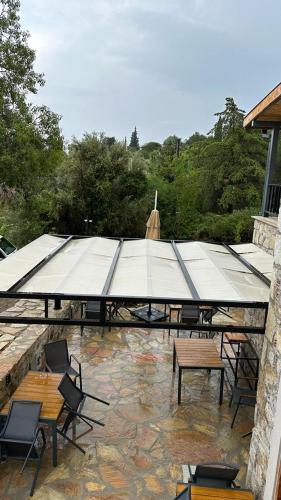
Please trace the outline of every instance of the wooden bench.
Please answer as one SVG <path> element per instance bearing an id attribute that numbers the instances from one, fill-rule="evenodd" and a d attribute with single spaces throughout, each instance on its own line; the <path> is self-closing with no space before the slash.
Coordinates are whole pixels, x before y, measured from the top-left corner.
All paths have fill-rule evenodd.
<path id="1" fill-rule="evenodd" d="M 220 389 L 219 404 L 222 405 L 223 395 L 224 373 L 224 364 L 219 355 L 215 342 L 211 339 L 175 339 L 174 343 L 173 358 L 173 372 L 175 372 L 177 362 L 178 366 L 178 404 L 181 404 L 181 393 L 182 371 L 188 369 L 207 369 L 208 371 L 215 370 L 221 371 Z"/>

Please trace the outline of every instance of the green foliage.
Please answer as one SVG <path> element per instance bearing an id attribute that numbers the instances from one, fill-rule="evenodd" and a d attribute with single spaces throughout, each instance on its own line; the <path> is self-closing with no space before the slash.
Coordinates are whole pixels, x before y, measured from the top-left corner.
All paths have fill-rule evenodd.
<path id="1" fill-rule="evenodd" d="M 148 159 L 153 152 L 158 151 L 161 149 L 161 145 L 160 143 L 151 141 L 143 145 L 141 148 L 142 153 L 144 157 Z"/>
<path id="2" fill-rule="evenodd" d="M 24 97 L 27 92 L 36 93 L 37 85 L 43 85 L 43 75 L 36 73 L 33 68 L 33 64 L 35 59 L 35 51 L 30 48 L 27 43 L 29 34 L 21 29 L 19 17 L 20 0 L 0 0 L 0 38 L 1 42 L 0 63 L 1 72 L 0 73 L 0 87 L 1 105 L 21 107 L 24 102 Z"/>
<path id="3" fill-rule="evenodd" d="M 59 127 L 59 116 L 51 111 L 45 106 L 33 106 L 27 102 L 27 93 L 37 93 L 37 87 L 44 84 L 43 76 L 35 72 L 33 68 L 35 53 L 28 45 L 29 34 L 21 29 L 19 17 L 20 2 L 16 0 L 1 0 L 0 25 L 1 48 L 0 55 L 0 174 L 1 184 L 11 190 L 15 194 L 8 211 L 5 203 L 4 209 L 8 231 L 17 244 L 25 243 L 46 229 L 47 210 L 46 203 L 48 191 L 43 191 L 52 184 L 53 175 L 58 164 L 63 160 L 63 140 Z"/>
<path id="4" fill-rule="evenodd" d="M 207 137 L 205 135 L 198 133 L 200 132 L 196 132 L 190 136 L 185 142 L 186 147 L 187 146 L 190 146 L 198 142 L 205 141 Z"/>
<path id="5" fill-rule="evenodd" d="M 191 235 L 193 240 L 205 240 L 229 243 L 229 244 L 234 243 L 248 242 L 252 240 L 253 229 L 254 225 L 253 220 L 251 216 L 256 214 L 256 208 L 251 209 L 237 210 L 230 214 L 219 215 L 215 214 L 206 214 L 204 218 L 200 220 L 197 228 Z"/>
<path id="6" fill-rule="evenodd" d="M 83 222 L 86 217 L 94 220 L 89 228 L 90 234 L 122 236 L 128 236 L 143 235 L 145 226 L 145 209 L 143 203 L 147 188 L 146 176 L 138 157 L 129 162 L 129 157 L 124 145 L 118 142 L 110 145 L 103 135 L 87 134 L 80 140 L 74 139 L 70 147 L 63 164 L 57 173 L 57 191 L 54 197 L 52 214 L 58 231 L 76 234 L 81 234 L 85 232 L 86 228 Z"/>
<path id="7" fill-rule="evenodd" d="M 131 135 L 130 144 L 129 143 L 129 148 L 133 150 L 139 150 L 139 141 L 136 127 L 135 127 Z"/>

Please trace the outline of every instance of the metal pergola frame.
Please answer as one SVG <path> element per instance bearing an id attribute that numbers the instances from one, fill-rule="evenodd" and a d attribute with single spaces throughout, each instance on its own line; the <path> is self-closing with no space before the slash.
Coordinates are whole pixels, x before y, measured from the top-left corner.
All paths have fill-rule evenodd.
<path id="1" fill-rule="evenodd" d="M 141 238 L 108 238 L 119 241 L 101 295 L 52 293 L 28 292 L 20 292 L 19 289 L 73 239 L 90 238 L 90 236 L 66 235 L 53 235 L 64 238 L 63 242 L 6 291 L 0 291 L 0 298 L 40 300 L 44 302 L 44 316 L 32 317 L 28 316 L 20 317 L 5 315 L 0 315 L 0 323 L 60 325 L 69 326 L 73 325 L 78 326 L 123 327 L 156 329 L 187 330 L 223 332 L 236 332 L 264 334 L 268 307 L 268 302 L 224 300 L 211 300 L 201 299 L 188 271 L 177 248 L 176 244 L 187 240 L 160 240 L 171 244 L 185 280 L 192 295 L 190 299 L 162 297 L 148 297 L 109 295 L 110 288 L 124 241 L 139 240 Z M 218 309 L 223 307 L 261 309 L 265 311 L 264 324 L 260 326 L 225 324 L 187 324 L 182 322 L 166 321 L 151 321 L 117 320 L 107 316 L 107 305 L 112 304 L 128 304 L 132 305 L 147 304 L 150 308 L 152 304 L 167 305 L 171 304 L 209 306 Z M 100 302 L 100 320 L 81 318 L 63 318 L 49 317 L 49 309 L 50 301 L 54 301 L 54 309 L 61 309 L 61 301 L 71 301 L 75 302 L 94 301 Z M 228 245 L 224 245 L 233 256 L 247 267 L 261 280 L 269 287 L 271 282 Z"/>

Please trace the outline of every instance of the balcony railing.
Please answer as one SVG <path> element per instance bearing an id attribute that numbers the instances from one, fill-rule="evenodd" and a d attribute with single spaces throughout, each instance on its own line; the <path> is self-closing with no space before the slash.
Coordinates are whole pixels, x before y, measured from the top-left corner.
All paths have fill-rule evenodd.
<path id="1" fill-rule="evenodd" d="M 269 184 L 268 189 L 268 195 L 266 207 L 266 215 L 272 215 L 277 216 L 279 212 L 281 193 L 281 185 L 277 184 Z"/>

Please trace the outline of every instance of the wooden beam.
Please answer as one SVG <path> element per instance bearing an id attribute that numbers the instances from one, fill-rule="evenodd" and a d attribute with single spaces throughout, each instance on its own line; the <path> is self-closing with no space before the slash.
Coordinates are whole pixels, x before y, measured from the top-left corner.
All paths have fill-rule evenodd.
<path id="1" fill-rule="evenodd" d="M 279 83 L 276 87 L 267 94 L 244 118 L 243 126 L 246 128 L 250 126 L 252 121 L 258 118 L 258 116 L 266 110 L 277 101 L 281 98 L 281 83 Z M 280 116 L 280 121 L 281 119 L 281 114 Z"/>

